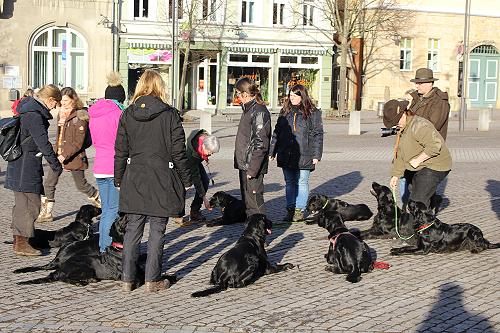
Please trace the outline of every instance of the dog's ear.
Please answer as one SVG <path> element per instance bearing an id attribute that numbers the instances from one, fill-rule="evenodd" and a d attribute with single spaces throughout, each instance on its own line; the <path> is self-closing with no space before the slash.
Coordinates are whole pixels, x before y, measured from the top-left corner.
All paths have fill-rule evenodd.
<path id="1" fill-rule="evenodd" d="M 82 223 L 92 223 L 92 219 L 97 216 L 101 214 L 102 210 L 99 208 L 89 204 L 85 205 L 82 205 L 79 210 L 74 220 Z"/>

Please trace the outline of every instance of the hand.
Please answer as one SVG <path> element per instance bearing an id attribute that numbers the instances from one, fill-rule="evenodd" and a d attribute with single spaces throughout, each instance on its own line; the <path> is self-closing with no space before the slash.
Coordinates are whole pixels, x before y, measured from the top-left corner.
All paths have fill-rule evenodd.
<path id="1" fill-rule="evenodd" d="M 392 177 L 391 177 L 390 181 L 390 185 L 391 189 L 395 190 L 398 183 L 399 177 L 394 176 Z"/>
<path id="2" fill-rule="evenodd" d="M 185 191 L 187 191 L 193 186 L 187 186 L 189 187 L 185 187 Z"/>
<path id="3" fill-rule="evenodd" d="M 314 158 L 312 161 L 313 165 L 316 165 L 319 161 L 319 160 Z"/>
<path id="4" fill-rule="evenodd" d="M 210 204 L 208 198 L 207 200 L 206 196 L 203 196 L 203 202 L 206 209 L 210 211 L 212 210 L 212 208 Z"/>
<path id="5" fill-rule="evenodd" d="M 61 164 L 63 163 L 65 159 L 64 156 L 60 155 L 58 155 L 57 158 Z"/>
<path id="6" fill-rule="evenodd" d="M 269 160 L 272 161 L 276 158 L 273 156 L 269 156 Z"/>
<path id="7" fill-rule="evenodd" d="M 252 179 L 253 177 L 247 174 L 247 179 Z"/>
<path id="8" fill-rule="evenodd" d="M 409 162 L 412 167 L 416 169 L 420 164 L 420 161 L 416 158 L 413 159 L 409 161 L 411 162 Z"/>

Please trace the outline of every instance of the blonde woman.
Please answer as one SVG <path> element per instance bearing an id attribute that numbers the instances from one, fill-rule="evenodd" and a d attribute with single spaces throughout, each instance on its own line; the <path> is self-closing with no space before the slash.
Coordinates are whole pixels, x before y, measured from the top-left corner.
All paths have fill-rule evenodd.
<path id="1" fill-rule="evenodd" d="M 61 105 L 58 115 L 55 150 L 58 160 L 62 163 L 64 170 L 70 171 L 76 186 L 79 191 L 86 195 L 89 201 L 97 207 L 101 208 L 99 193 L 97 189 L 87 182 L 84 171 L 88 168 L 88 161 L 84 147 L 84 143 L 88 125 L 89 117 L 87 111 L 83 109 L 83 104 L 74 89 L 69 87 L 65 87 L 61 91 L 62 96 Z M 42 207 L 37 222 L 50 222 L 54 219 L 52 213 L 55 200 L 56 185 L 62 172 L 56 173 L 49 170 L 45 178 L 44 183 L 45 196 L 42 197 Z"/>
<path id="2" fill-rule="evenodd" d="M 14 191 L 14 205 L 12 213 L 12 229 L 14 240 L 13 250 L 16 255 L 36 256 L 41 254 L 40 250 L 32 248 L 27 239 L 34 236 L 34 224 L 40 210 L 41 202 L 41 193 L 43 193 L 43 184 L 42 154 L 50 166 L 50 170 L 55 173 L 59 173 L 63 170 L 48 139 L 49 120 L 53 118 L 49 111 L 55 108 L 61 100 L 61 91 L 54 85 L 45 85 L 34 97 L 28 96 L 22 99 L 17 108 L 20 119 L 20 137 L 22 144 L 22 155 L 17 159 L 8 163 L 5 184 L 5 188 Z"/>
<path id="3" fill-rule="evenodd" d="M 145 292 L 156 292 L 168 288 L 168 281 L 161 281 L 163 245 L 163 237 L 169 217 L 180 217 L 184 215 L 186 189 L 192 185 L 186 154 L 184 131 L 178 111 L 169 105 L 166 100 L 165 85 L 161 77 L 156 71 L 146 70 L 139 80 L 130 105 L 123 113 L 119 122 L 115 145 L 114 182 L 116 187 L 120 188 L 119 211 L 126 214 L 127 224 L 123 247 L 123 256 L 122 291 L 127 292 L 136 287 L 136 266 L 139 253 L 139 247 L 143 234 L 145 223 L 149 222 L 149 233 L 145 274 Z"/>

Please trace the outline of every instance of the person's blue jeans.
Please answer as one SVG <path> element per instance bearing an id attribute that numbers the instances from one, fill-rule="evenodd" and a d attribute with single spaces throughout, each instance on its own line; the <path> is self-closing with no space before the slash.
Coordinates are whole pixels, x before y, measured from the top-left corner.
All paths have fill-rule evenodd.
<path id="1" fill-rule="evenodd" d="M 107 246 L 111 245 L 112 239 L 109 234 L 111 226 L 118 216 L 119 200 L 119 191 L 114 185 L 114 180 L 113 176 L 108 178 L 96 178 L 100 196 L 102 209 L 101 218 L 99 224 L 99 243 L 100 251 L 104 252 Z"/>
<path id="2" fill-rule="evenodd" d="M 289 209 L 295 208 L 298 209 L 305 210 L 309 194 L 309 182 L 310 170 L 300 170 L 285 168 L 283 168 L 283 172 L 286 184 L 285 188 L 286 198 L 286 208 Z"/>
<path id="3" fill-rule="evenodd" d="M 409 183 L 405 177 L 403 175 L 400 179 L 399 177 L 399 199 L 400 197 L 402 207 L 405 207 L 408 202 L 408 201 L 410 194 L 409 187 Z"/>

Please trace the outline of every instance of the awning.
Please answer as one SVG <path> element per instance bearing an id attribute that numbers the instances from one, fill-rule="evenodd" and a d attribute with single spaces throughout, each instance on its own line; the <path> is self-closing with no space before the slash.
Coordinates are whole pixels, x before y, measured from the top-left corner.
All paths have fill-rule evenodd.
<path id="1" fill-rule="evenodd" d="M 163 42 L 150 41 L 152 42 L 146 41 L 128 41 L 128 44 L 129 48 L 150 49 L 158 49 L 167 50 L 171 49 L 171 45 Z"/>
<path id="2" fill-rule="evenodd" d="M 293 55 L 305 55 L 320 56 L 325 55 L 327 54 L 327 50 L 321 49 L 280 49 L 280 50 L 282 54 Z"/>
<path id="3" fill-rule="evenodd" d="M 278 51 L 282 54 L 293 55 L 302 55 L 319 56 L 326 55 L 328 52 L 324 49 L 292 49 L 271 47 L 267 47 L 261 46 L 263 47 L 253 46 L 230 46 L 228 51 L 235 53 L 254 53 L 252 54 L 259 53 L 268 54 L 277 53 Z"/>
<path id="4" fill-rule="evenodd" d="M 263 47 L 243 46 L 233 46 L 229 47 L 229 52 L 240 53 L 262 53 L 267 54 L 274 53 L 278 50 L 277 49 L 272 47 Z"/>

